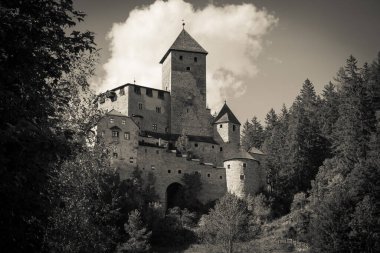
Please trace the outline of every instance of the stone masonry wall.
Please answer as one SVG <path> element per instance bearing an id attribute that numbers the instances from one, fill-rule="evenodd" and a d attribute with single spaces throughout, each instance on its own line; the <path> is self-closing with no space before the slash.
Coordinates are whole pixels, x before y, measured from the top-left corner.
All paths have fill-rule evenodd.
<path id="1" fill-rule="evenodd" d="M 237 196 L 241 197 L 245 196 L 249 194 L 256 194 L 263 185 L 263 176 L 259 164 L 256 160 L 246 159 L 235 159 L 223 162 L 226 169 L 226 174 L 227 190 L 232 193 L 236 194 Z M 244 168 L 244 162 L 247 165 Z"/>

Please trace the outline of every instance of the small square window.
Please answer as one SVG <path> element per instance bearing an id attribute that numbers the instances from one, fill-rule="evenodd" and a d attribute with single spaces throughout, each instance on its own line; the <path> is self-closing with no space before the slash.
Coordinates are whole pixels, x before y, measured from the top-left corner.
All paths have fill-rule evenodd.
<path id="1" fill-rule="evenodd" d="M 141 110 L 142 110 L 143 107 L 142 103 L 138 103 L 138 109 Z"/>
<path id="2" fill-rule="evenodd" d="M 155 132 L 157 129 L 157 124 L 152 124 L 152 128 Z"/>
<path id="3" fill-rule="evenodd" d="M 135 86 L 134 88 L 134 92 L 139 95 L 141 94 L 141 90 L 140 87 Z"/>
<path id="4" fill-rule="evenodd" d="M 197 62 L 197 57 L 194 57 L 194 62 Z"/>
<path id="5" fill-rule="evenodd" d="M 124 139 L 129 140 L 130 140 L 130 133 L 129 132 L 125 132 L 124 135 Z"/>
<path id="6" fill-rule="evenodd" d="M 218 178 L 223 179 L 223 177 L 221 176 Z"/>
<path id="7" fill-rule="evenodd" d="M 126 120 L 122 120 L 122 124 L 125 125 L 126 124 Z"/>
<path id="8" fill-rule="evenodd" d="M 114 152 L 113 154 L 113 158 L 118 158 L 118 153 Z"/>
<path id="9" fill-rule="evenodd" d="M 244 175 L 240 175 L 240 180 L 244 180 L 245 176 Z"/>
<path id="10" fill-rule="evenodd" d="M 112 131 L 112 137 L 119 137 L 119 132 L 117 131 Z"/>
<path id="11" fill-rule="evenodd" d="M 119 92 L 120 95 L 125 95 L 125 91 L 124 88 L 121 88 Z"/>
<path id="12" fill-rule="evenodd" d="M 186 67 L 186 70 L 189 71 L 192 69 L 190 67 Z"/>
<path id="13" fill-rule="evenodd" d="M 168 173 L 171 173 L 171 170 L 168 170 Z"/>
<path id="14" fill-rule="evenodd" d="M 246 163 L 243 163 L 243 167 L 246 168 Z"/>
<path id="15" fill-rule="evenodd" d="M 150 97 L 154 96 L 153 95 L 152 89 L 147 88 L 146 91 L 146 95 Z"/>
<path id="16" fill-rule="evenodd" d="M 223 128 L 223 125 L 221 124 L 218 126 L 221 128 Z"/>
<path id="17" fill-rule="evenodd" d="M 164 92 L 162 91 L 158 91 L 158 98 L 160 99 L 164 99 Z"/>
<path id="18" fill-rule="evenodd" d="M 207 177 L 210 177 L 210 174 L 207 174 Z"/>
<path id="19" fill-rule="evenodd" d="M 178 174 L 181 174 L 182 171 L 180 170 L 178 170 Z"/>
<path id="20" fill-rule="evenodd" d="M 183 56 L 181 54 L 179 57 L 180 60 L 183 60 Z"/>
<path id="21" fill-rule="evenodd" d="M 223 150 L 223 147 L 220 147 L 220 152 L 224 151 Z"/>
<path id="22" fill-rule="evenodd" d="M 114 119 L 113 118 L 109 118 L 111 119 L 109 120 L 112 125 L 114 123 Z"/>
<path id="23" fill-rule="evenodd" d="M 133 161 L 133 157 L 130 157 L 130 163 L 131 163 L 135 162 Z"/>
<path id="24" fill-rule="evenodd" d="M 197 147 L 198 147 L 198 143 L 195 143 L 194 146 Z"/>

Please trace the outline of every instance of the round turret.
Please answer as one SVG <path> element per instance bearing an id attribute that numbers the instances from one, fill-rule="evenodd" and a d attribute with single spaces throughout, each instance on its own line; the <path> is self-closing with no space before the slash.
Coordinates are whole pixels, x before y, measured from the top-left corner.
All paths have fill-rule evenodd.
<path id="1" fill-rule="evenodd" d="M 226 178 L 227 188 L 228 192 L 235 194 L 239 197 L 243 197 L 249 194 L 253 195 L 259 191 L 264 185 L 265 180 L 261 168 L 259 161 L 255 160 L 250 154 L 245 151 L 240 151 L 224 161 L 224 166 L 226 170 Z"/>

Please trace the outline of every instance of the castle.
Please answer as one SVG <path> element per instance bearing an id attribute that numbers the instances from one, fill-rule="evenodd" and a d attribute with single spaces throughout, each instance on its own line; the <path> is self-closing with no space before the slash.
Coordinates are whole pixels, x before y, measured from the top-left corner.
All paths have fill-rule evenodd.
<path id="1" fill-rule="evenodd" d="M 175 204 L 171 200 L 182 186 L 181 179 L 185 173 L 199 173 L 201 177 L 202 187 L 199 200 L 204 203 L 218 199 L 228 191 L 240 196 L 256 193 L 259 189 L 265 185 L 265 175 L 260 165 L 260 159 L 263 154 L 257 150 L 248 153 L 240 148 L 240 123 L 225 102 L 217 116 L 212 116 L 210 110 L 206 106 L 206 57 L 208 53 L 184 28 L 161 59 L 162 69 L 162 89 L 156 89 L 129 83 L 120 86 L 99 95 L 98 99 L 99 107 L 108 111 L 97 125 L 97 132 L 108 144 L 112 144 L 112 163 L 118 170 L 122 178 L 129 177 L 135 168 L 139 168 L 145 178 L 152 173 L 155 179 L 154 186 L 162 204 L 166 207 L 170 207 Z"/>

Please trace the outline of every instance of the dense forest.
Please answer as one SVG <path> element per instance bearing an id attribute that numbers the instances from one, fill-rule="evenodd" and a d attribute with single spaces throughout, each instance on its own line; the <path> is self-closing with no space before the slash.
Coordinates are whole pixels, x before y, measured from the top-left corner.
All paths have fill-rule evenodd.
<path id="1" fill-rule="evenodd" d="M 107 144 L 96 138 L 93 128 L 104 113 L 93 103 L 95 96 L 88 82 L 94 72 L 98 56 L 93 33 L 76 31 L 75 26 L 84 19 L 85 14 L 74 9 L 71 0 L 35 0 L 31 1 L 0 1 L 0 70 L 1 74 L 0 99 L 0 248 L 2 252 L 168 252 L 169 247 L 184 250 L 192 244 L 220 247 L 216 251 L 206 248 L 203 252 L 233 252 L 237 242 L 250 242 L 264 233 L 266 225 L 290 215 L 296 218 L 284 237 L 308 244 L 311 252 L 376 252 L 379 247 L 379 204 L 380 160 L 379 125 L 375 114 L 379 107 L 380 71 L 380 53 L 373 63 L 359 67 L 355 58 L 351 56 L 337 74 L 333 82 L 328 84 L 319 96 L 310 80 L 305 80 L 299 95 L 289 109 L 285 107 L 278 113 L 271 109 L 262 125 L 255 117 L 243 125 L 242 146 L 247 150 L 253 147 L 263 150 L 266 155 L 262 163 L 267 173 L 268 187 L 256 196 L 248 196 L 242 200 L 228 193 L 216 203 L 201 204 L 196 197 L 202 187 L 198 176 L 185 174 L 182 180 L 185 187 L 183 204 L 164 212 L 153 187 L 154 177 L 143 180 L 137 168 L 130 179 L 122 180 L 110 163 Z"/>

